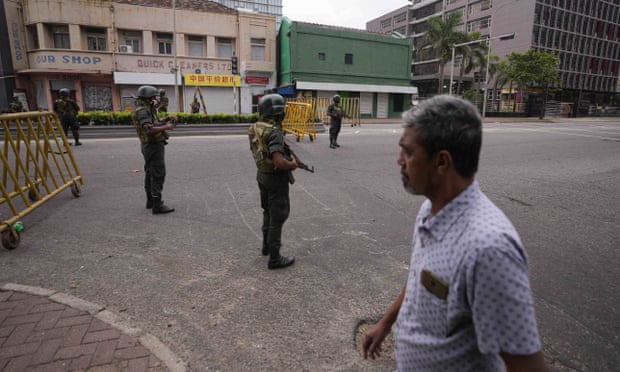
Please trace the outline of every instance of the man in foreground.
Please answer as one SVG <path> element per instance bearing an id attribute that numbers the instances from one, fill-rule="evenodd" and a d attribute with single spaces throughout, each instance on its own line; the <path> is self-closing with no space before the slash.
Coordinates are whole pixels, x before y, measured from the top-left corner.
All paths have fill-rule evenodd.
<path id="1" fill-rule="evenodd" d="M 466 101 L 450 96 L 437 96 L 422 102 L 404 115 L 404 129 L 399 143 L 401 150 L 398 159 L 404 188 L 414 195 L 424 195 L 427 199 L 420 208 L 414 228 L 411 263 L 407 282 L 400 295 L 387 312 L 366 334 L 363 343 L 363 356 L 374 358 L 380 354 L 382 342 L 395 323 L 396 359 L 399 371 L 548 371 L 541 350 L 529 280 L 527 257 L 518 235 L 510 221 L 481 191 L 474 176 L 477 170 L 482 137 L 481 120 L 474 106 Z"/>

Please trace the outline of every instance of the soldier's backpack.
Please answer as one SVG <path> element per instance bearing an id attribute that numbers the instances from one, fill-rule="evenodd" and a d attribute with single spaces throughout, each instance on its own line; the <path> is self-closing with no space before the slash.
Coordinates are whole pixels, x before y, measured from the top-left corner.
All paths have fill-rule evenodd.
<path id="1" fill-rule="evenodd" d="M 274 166 L 273 161 L 270 155 L 268 145 L 267 147 L 266 140 L 270 133 L 274 128 L 273 125 L 262 122 L 258 122 L 249 126 L 248 130 L 248 134 L 250 147 L 257 169 L 262 172 L 269 173 L 274 172 Z"/>

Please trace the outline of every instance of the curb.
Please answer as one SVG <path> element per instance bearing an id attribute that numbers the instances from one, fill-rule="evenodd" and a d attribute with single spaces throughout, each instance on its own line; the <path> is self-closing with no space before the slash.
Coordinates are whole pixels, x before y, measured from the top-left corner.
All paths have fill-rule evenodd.
<path id="1" fill-rule="evenodd" d="M 171 372 L 184 372 L 188 371 L 186 364 L 158 339 L 154 336 L 137 327 L 133 326 L 130 321 L 120 315 L 108 310 L 104 307 L 64 293 L 39 287 L 30 286 L 12 283 L 5 283 L 0 286 L 0 289 L 9 291 L 20 292 L 38 296 L 46 297 L 50 300 L 79 310 L 86 311 L 94 317 L 116 328 L 123 333 L 136 338 L 139 342 L 164 364 Z"/>

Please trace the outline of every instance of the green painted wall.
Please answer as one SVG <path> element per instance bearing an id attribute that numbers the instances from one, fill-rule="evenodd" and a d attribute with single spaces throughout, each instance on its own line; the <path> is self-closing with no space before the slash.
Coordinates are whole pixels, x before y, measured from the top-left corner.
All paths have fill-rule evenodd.
<path id="1" fill-rule="evenodd" d="M 283 18 L 279 34 L 279 86 L 291 84 L 296 81 L 335 82 L 364 84 L 410 86 L 412 50 L 411 39 L 399 39 L 388 36 L 361 31 L 356 31 L 312 24 L 293 22 Z M 347 53 L 353 56 L 353 64 L 345 64 L 345 57 Z M 320 60 L 319 53 L 324 53 L 326 60 Z"/>

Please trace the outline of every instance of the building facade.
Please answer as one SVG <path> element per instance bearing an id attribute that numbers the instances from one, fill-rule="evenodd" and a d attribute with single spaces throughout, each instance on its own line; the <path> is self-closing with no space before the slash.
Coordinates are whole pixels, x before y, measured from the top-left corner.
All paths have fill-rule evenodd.
<path id="1" fill-rule="evenodd" d="M 374 117 L 379 118 L 396 117 L 409 108 L 411 100 L 417 96 L 417 88 L 410 84 L 410 65 L 412 49 L 411 40 L 391 37 L 364 31 L 291 21 L 284 17 L 278 35 L 280 52 L 279 59 L 279 85 L 278 92 L 289 97 L 303 97 L 330 98 L 337 93 L 345 97 L 360 97 L 360 114 L 364 117 Z"/>
<path id="2" fill-rule="evenodd" d="M 67 88 L 84 111 L 104 110 L 109 111 L 130 110 L 136 90 L 141 85 L 152 85 L 164 90 L 170 101 L 169 111 L 189 112 L 189 106 L 196 92 L 203 95 L 208 113 L 252 113 L 252 97 L 276 86 L 276 17 L 259 13 L 238 11 L 210 1 L 180 0 L 72 0 L 13 0 L 4 2 L 8 29 L 15 31 L 10 34 L 9 41 L 17 90 L 25 93 L 30 108 L 50 110 L 60 88 Z M 238 58 L 238 75 L 232 75 L 232 56 Z"/>
<path id="3" fill-rule="evenodd" d="M 531 49 L 555 53 L 560 59 L 558 91 L 553 98 L 562 101 L 575 103 L 575 107 L 586 105 L 620 105 L 620 0 L 454 0 L 409 0 L 413 3 L 406 9 L 402 8 L 384 15 L 367 23 L 367 30 L 386 33 L 396 30 L 415 39 L 414 45 L 420 46 L 427 27 L 427 19 L 432 16 L 445 17 L 454 12 L 460 12 L 463 22 L 459 30 L 469 32 L 479 31 L 485 38 L 514 33 L 516 38 L 510 40 L 491 39 L 490 43 L 491 53 L 502 58 L 512 52 L 523 53 Z M 423 95 L 431 95 L 437 92 L 439 84 L 448 85 L 451 65 L 447 64 L 442 77 L 438 77 L 439 67 L 437 56 L 425 56 L 421 53 L 416 53 L 412 62 L 413 80 Z M 503 92 L 493 90 L 493 78 L 490 76 L 487 92 L 488 98 L 495 98 Z M 406 28 L 394 24 L 395 19 L 404 17 L 409 20 Z M 466 79 L 471 88 L 477 78 L 471 73 Z M 458 74 L 458 63 L 454 63 L 455 74 Z"/>
<path id="4" fill-rule="evenodd" d="M 238 9 L 246 9 L 252 11 L 261 13 L 271 15 L 276 17 L 277 29 L 279 29 L 279 27 L 283 13 L 282 12 L 283 9 L 282 0 L 211 0 L 221 4 L 228 7 Z"/>

